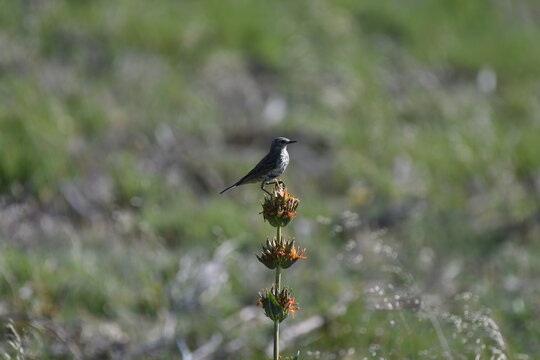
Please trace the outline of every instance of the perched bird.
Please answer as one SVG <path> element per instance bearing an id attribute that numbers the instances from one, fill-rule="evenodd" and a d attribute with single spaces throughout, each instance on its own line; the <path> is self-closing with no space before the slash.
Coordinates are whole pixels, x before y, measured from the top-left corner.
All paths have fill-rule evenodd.
<path id="1" fill-rule="evenodd" d="M 248 174 L 232 185 L 220 192 L 221 194 L 230 189 L 244 184 L 261 182 L 261 189 L 270 195 L 271 195 L 264 187 L 270 181 L 282 175 L 289 163 L 289 155 L 286 149 L 287 145 L 298 142 L 284 137 L 277 137 L 272 141 L 270 149 L 268 153 Z"/>

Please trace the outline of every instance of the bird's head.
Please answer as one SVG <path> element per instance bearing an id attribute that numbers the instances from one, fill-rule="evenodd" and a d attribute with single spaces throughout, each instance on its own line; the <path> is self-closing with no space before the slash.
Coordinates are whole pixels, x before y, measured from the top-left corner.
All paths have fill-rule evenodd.
<path id="1" fill-rule="evenodd" d="M 295 140 L 291 140 L 287 138 L 283 137 L 278 137 L 274 139 L 273 140 L 271 144 L 271 149 L 276 149 L 280 150 L 284 148 L 287 146 L 287 145 L 298 142 Z"/>

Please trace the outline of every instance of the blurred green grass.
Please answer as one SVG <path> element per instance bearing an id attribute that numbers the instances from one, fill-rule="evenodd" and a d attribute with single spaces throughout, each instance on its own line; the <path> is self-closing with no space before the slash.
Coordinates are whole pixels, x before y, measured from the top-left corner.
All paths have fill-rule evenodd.
<path id="1" fill-rule="evenodd" d="M 540 81 L 539 8 L 535 1 L 440 1 L 392 2 L 339 0 L 253 3 L 244 0 L 147 2 L 134 0 L 78 2 L 67 1 L 5 2 L 0 13 L 0 184 L 1 196 L 0 315 L 22 312 L 65 325 L 72 334 L 86 334 L 106 323 L 116 326 L 115 336 L 109 334 L 101 352 L 91 336 L 73 335 L 74 341 L 89 358 L 111 358 L 114 345 L 127 350 L 156 338 L 169 313 L 176 319 L 175 332 L 193 349 L 205 344 L 218 330 L 247 339 L 237 352 L 223 352 L 221 358 L 261 358 L 270 329 L 245 325 L 223 330 L 240 309 L 253 305 L 256 292 L 267 284 L 269 275 L 258 268 L 253 253 L 271 230 L 260 221 L 258 203 L 261 195 L 254 185 L 217 197 L 219 190 L 242 175 L 264 154 L 272 136 L 284 135 L 301 141 L 290 149 L 291 165 L 284 177 L 291 191 L 302 199 L 299 217 L 288 232 L 310 251 L 304 267 L 291 270 L 286 279 L 298 292 L 302 308 L 297 321 L 327 312 L 341 296 L 351 290 L 358 299 L 330 323 L 297 341 L 307 351 L 322 351 L 322 358 L 357 359 L 364 355 L 391 358 L 445 358 L 433 321 L 413 312 L 380 313 L 367 306 L 362 294 L 375 280 L 398 285 L 379 262 L 343 269 L 334 260 L 345 254 L 351 241 L 366 241 L 381 228 L 388 229 L 384 239 L 398 251 L 400 271 L 415 279 L 402 291 L 446 300 L 433 311 L 445 333 L 452 333 L 451 314 L 463 314 L 462 307 L 475 306 L 477 313 L 488 312 L 504 335 L 508 359 L 540 352 L 538 317 L 539 233 L 540 195 Z M 448 340 L 452 354 L 468 357 L 487 351 L 458 341 Z M 358 213 L 362 224 L 342 232 L 344 211 Z M 45 337 L 42 358 L 59 358 L 51 345 L 55 338 Z M 469 290 L 478 298 L 472 306 L 452 299 Z M 171 346 L 150 358 L 174 358 L 179 351 Z M 390 319 L 402 325 L 388 327 Z"/>

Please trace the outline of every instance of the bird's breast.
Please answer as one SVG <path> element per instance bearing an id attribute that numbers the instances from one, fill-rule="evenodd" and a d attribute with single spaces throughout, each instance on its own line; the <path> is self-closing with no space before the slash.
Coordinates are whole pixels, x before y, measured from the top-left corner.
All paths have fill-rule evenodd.
<path id="1" fill-rule="evenodd" d="M 285 148 L 281 152 L 279 160 L 279 167 L 283 167 L 283 171 L 286 168 L 289 162 L 289 155 Z"/>

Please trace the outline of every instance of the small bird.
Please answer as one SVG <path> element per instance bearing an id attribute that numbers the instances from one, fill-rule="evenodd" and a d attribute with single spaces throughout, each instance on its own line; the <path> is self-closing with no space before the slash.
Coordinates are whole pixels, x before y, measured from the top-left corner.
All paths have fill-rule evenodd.
<path id="1" fill-rule="evenodd" d="M 272 140 L 270 149 L 268 153 L 248 174 L 232 185 L 220 192 L 221 194 L 232 188 L 245 184 L 252 183 L 261 182 L 260 188 L 267 193 L 271 195 L 264 187 L 270 181 L 282 175 L 289 163 L 289 155 L 286 149 L 287 145 L 298 142 L 284 137 L 278 137 Z"/>

